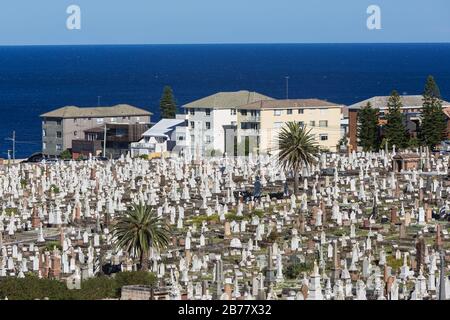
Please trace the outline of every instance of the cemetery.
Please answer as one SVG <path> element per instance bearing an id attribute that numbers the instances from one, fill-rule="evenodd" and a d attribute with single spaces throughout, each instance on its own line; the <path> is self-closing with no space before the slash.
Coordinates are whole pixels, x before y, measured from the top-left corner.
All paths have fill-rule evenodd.
<path id="1" fill-rule="evenodd" d="M 450 184 L 448 178 L 449 156 L 430 152 L 425 149 L 401 153 L 393 151 L 337 153 L 320 153 L 315 163 L 301 168 L 299 190 L 294 190 L 293 176 L 281 168 L 276 157 L 264 155 L 241 157 L 214 157 L 186 156 L 148 160 L 123 156 L 117 160 L 102 161 L 94 160 L 4 165 L 0 167 L 0 299 L 8 299 L 1 286 L 9 281 L 30 278 L 57 281 L 71 292 L 80 292 L 99 279 L 116 279 L 117 275 L 135 272 L 146 266 L 155 279 L 150 283 L 123 282 L 122 295 L 103 297 L 119 299 L 254 300 L 259 299 L 302 300 L 450 300 L 449 262 L 450 258 Z M 117 243 L 113 230 L 133 203 L 149 209 L 170 227 L 169 243 L 163 247 L 150 247 L 147 255 L 139 257 Z"/>

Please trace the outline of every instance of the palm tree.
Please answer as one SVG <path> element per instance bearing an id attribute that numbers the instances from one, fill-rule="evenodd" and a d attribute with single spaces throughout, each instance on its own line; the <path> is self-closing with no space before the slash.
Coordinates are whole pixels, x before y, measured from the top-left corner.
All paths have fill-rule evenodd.
<path id="1" fill-rule="evenodd" d="M 281 130 L 278 136 L 278 156 L 282 169 L 286 171 L 293 171 L 294 175 L 294 194 L 297 195 L 299 187 L 299 172 L 302 167 L 314 163 L 316 159 L 315 158 L 318 152 L 318 146 L 314 139 L 313 135 L 310 134 L 311 129 L 307 131 L 303 126 L 296 122 L 287 122 L 285 126 Z"/>
<path id="2" fill-rule="evenodd" d="M 132 256 L 139 257 L 140 261 L 140 269 L 148 271 L 148 256 L 150 248 L 161 249 L 167 247 L 170 239 L 170 226 L 155 214 L 151 207 L 140 204 L 133 204 L 124 215 L 119 218 L 113 229 L 113 234 L 115 241 L 116 248 L 122 248 Z"/>

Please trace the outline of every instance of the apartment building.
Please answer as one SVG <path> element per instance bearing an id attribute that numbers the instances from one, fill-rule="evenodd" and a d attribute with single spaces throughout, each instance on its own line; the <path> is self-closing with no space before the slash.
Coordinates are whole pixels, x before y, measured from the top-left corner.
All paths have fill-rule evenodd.
<path id="1" fill-rule="evenodd" d="M 379 109 L 379 123 L 381 126 L 380 135 L 381 139 L 383 135 L 383 125 L 386 123 L 385 116 L 388 112 L 388 101 L 391 96 L 377 96 L 358 102 L 345 108 L 344 116 L 348 117 L 348 130 L 349 150 L 357 150 L 358 141 L 357 137 L 358 125 L 358 113 L 361 108 L 365 107 L 369 102 L 373 109 Z M 421 121 L 421 117 L 423 100 L 423 95 L 402 95 L 400 97 L 402 104 L 401 110 L 404 116 L 404 123 L 410 135 L 413 137 L 417 136 L 417 135 Z M 450 102 L 442 101 L 442 106 L 444 113 L 446 108 L 450 107 Z"/>
<path id="2" fill-rule="evenodd" d="M 74 106 L 68 106 L 57 109 L 41 115 L 42 121 L 42 151 L 44 155 L 56 156 L 60 154 L 63 150 L 72 149 L 72 140 L 84 140 L 84 131 L 101 126 L 103 126 L 108 123 L 115 124 L 141 124 L 150 123 L 151 112 L 124 104 L 108 107 L 102 107 L 82 108 Z"/>
<path id="3" fill-rule="evenodd" d="M 251 152 L 257 151 L 261 153 L 269 153 L 275 151 L 277 138 L 281 128 L 288 122 L 295 121 L 310 129 L 320 147 L 332 151 L 336 151 L 336 147 L 341 137 L 341 105 L 326 101 L 317 99 L 295 99 L 275 100 L 264 100 L 237 107 L 238 119 L 238 141 L 245 141 L 246 148 Z"/>
<path id="4" fill-rule="evenodd" d="M 272 98 L 256 92 L 242 91 L 233 92 L 220 92 L 184 105 L 185 115 L 177 115 L 177 119 L 183 119 L 187 121 L 187 127 L 176 127 L 177 146 L 184 146 L 193 155 L 200 154 L 204 155 L 214 151 L 220 154 L 225 152 L 229 152 L 236 140 L 236 135 L 238 118 L 236 109 L 240 106 L 263 100 L 271 100 Z"/>
<path id="5" fill-rule="evenodd" d="M 98 156 L 102 155 L 108 158 L 118 158 L 122 155 L 127 155 L 131 150 L 131 146 L 135 143 L 140 140 L 144 132 L 148 131 L 150 124 L 146 123 L 123 124 L 115 123 L 107 123 L 102 126 L 88 129 L 84 131 L 84 140 L 78 139 L 72 141 L 72 155 L 74 159 L 78 159 L 80 156 L 87 157 L 90 155 L 94 156 Z"/>

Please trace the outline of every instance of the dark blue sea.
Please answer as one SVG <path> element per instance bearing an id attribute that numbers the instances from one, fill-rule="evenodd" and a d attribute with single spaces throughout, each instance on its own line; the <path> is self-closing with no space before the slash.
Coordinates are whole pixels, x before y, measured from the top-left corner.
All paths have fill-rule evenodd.
<path id="1" fill-rule="evenodd" d="M 285 98 L 285 76 L 289 76 L 289 97 L 294 98 L 309 98 L 314 97 L 345 104 L 350 104 L 377 95 L 388 95 L 393 88 L 404 94 L 421 94 L 427 75 L 432 74 L 436 79 L 444 99 L 450 99 L 450 44 L 346 44 L 272 45 L 163 45 L 129 46 L 58 46 L 0 47 L 0 157 L 5 157 L 12 144 L 5 139 L 16 129 L 17 143 L 17 157 L 24 157 L 41 149 L 41 129 L 40 114 L 65 105 L 96 106 L 100 95 L 100 105 L 111 105 L 125 103 L 146 109 L 154 113 L 154 122 L 159 118 L 158 102 L 164 85 L 172 86 L 179 105 L 219 91 L 252 90 L 277 98 Z"/>

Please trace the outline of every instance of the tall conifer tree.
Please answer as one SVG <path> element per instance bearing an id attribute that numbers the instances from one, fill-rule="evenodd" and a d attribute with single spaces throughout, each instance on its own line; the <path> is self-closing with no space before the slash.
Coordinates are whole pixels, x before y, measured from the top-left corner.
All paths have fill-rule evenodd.
<path id="1" fill-rule="evenodd" d="M 429 147 L 432 151 L 446 136 L 446 117 L 442 109 L 442 103 L 440 91 L 433 77 L 429 76 L 426 83 L 423 95 L 422 120 L 420 131 L 420 139 L 422 144 Z"/>
<path id="2" fill-rule="evenodd" d="M 166 118 L 170 119 L 175 118 L 176 114 L 176 104 L 173 92 L 170 86 L 165 86 L 163 92 L 162 96 L 160 100 L 160 108 L 161 118 Z"/>
<path id="3" fill-rule="evenodd" d="M 389 98 L 388 103 L 388 112 L 386 116 L 387 123 L 385 127 L 384 135 L 387 140 L 388 145 L 391 150 L 394 145 L 398 148 L 402 149 L 408 147 L 408 134 L 405 126 L 403 120 L 403 115 L 401 111 L 402 105 L 401 99 L 397 91 L 393 90 Z"/>
<path id="4" fill-rule="evenodd" d="M 362 146 L 364 151 L 374 151 L 378 150 L 379 146 L 378 127 L 378 116 L 379 110 L 372 108 L 371 104 L 369 101 L 366 106 L 360 109 L 358 113 L 358 133 L 359 145 Z"/>

